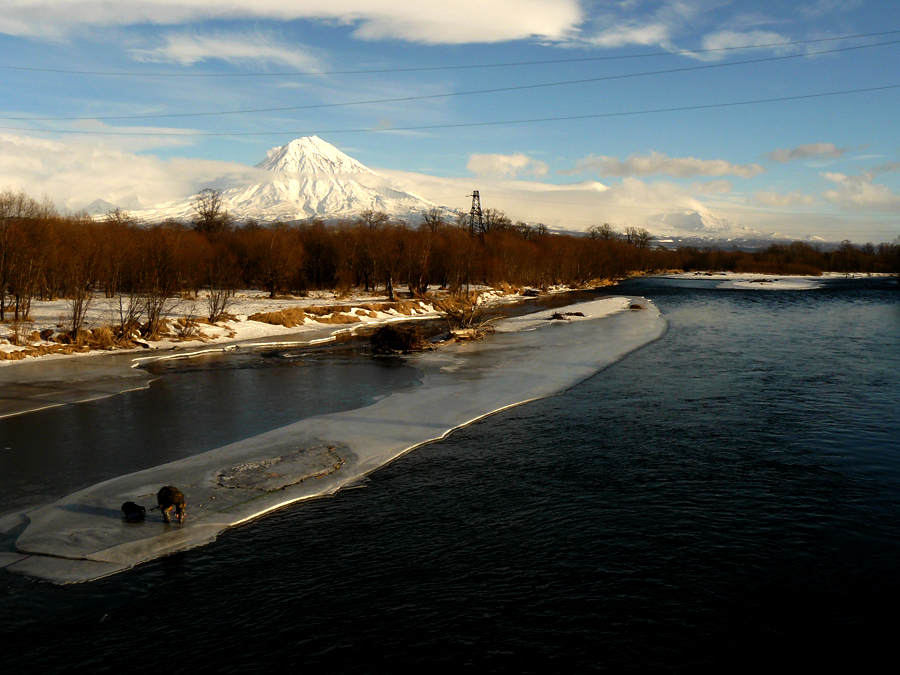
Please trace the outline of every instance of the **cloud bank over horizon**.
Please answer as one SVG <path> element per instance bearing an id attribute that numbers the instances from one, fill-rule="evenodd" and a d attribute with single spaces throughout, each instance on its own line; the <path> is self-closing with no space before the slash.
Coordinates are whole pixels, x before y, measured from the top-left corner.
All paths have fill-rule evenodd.
<path id="1" fill-rule="evenodd" d="M 719 213 L 734 222 L 765 232 L 780 232 L 789 236 L 803 236 L 803 228 L 786 227 L 781 215 L 763 209 L 782 209 L 816 204 L 815 196 L 798 192 L 759 191 L 744 198 L 732 198 L 733 183 L 721 180 L 683 184 L 667 180 L 646 181 L 631 175 L 606 185 L 591 181 L 553 183 L 536 180 L 547 173 L 545 165 L 524 155 L 472 155 L 469 168 L 483 168 L 474 176 L 445 177 L 373 166 L 380 176 L 367 179 L 374 185 L 410 192 L 452 209 L 468 210 L 467 193 L 479 188 L 484 208 L 499 208 L 514 220 L 546 224 L 564 230 L 581 231 L 604 221 L 621 230 L 628 226 L 653 226 L 658 215 L 693 211 Z M 34 197 L 48 196 L 61 210 L 76 213 L 99 198 L 127 210 L 139 210 L 190 197 L 206 187 L 226 188 L 248 186 L 272 179 L 268 172 L 235 162 L 181 158 L 164 159 L 82 139 L 57 141 L 5 134 L 0 135 L 0 155 L 16 164 L 16 171 L 0 169 L 0 187 L 21 191 Z M 822 192 L 822 200 L 853 212 L 900 213 L 900 197 L 873 181 L 875 174 L 849 175 L 827 172 L 822 178 L 835 187 Z M 821 228 L 817 232 L 828 239 L 828 230 Z M 837 240 L 844 236 L 837 230 L 831 238 Z M 813 214 L 807 222 L 822 221 Z"/>
<path id="2" fill-rule="evenodd" d="M 722 159 L 704 160 L 692 157 L 682 158 L 671 158 L 662 153 L 652 151 L 648 156 L 632 155 L 623 161 L 613 157 L 591 155 L 579 161 L 575 167 L 562 173 L 569 174 L 595 172 L 602 176 L 614 176 L 618 177 L 635 176 L 665 175 L 682 178 L 701 176 L 719 176 L 732 175 L 746 178 L 750 178 L 764 172 L 764 168 L 757 164 L 737 165 Z"/>

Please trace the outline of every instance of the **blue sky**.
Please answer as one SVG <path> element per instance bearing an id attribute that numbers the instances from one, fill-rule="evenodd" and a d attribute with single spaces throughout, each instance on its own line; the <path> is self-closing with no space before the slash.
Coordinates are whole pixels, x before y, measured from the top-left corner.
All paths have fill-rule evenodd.
<path id="1" fill-rule="evenodd" d="M 893 241 L 900 233 L 900 2 L 885 0 L 783 2 L 710 0 L 466 0 L 407 3 L 375 1 L 181 0 L 0 0 L 0 186 L 48 196 L 62 207 L 76 210 L 99 197 L 130 209 L 187 196 L 209 185 L 228 187 L 247 179 L 246 167 L 261 161 L 268 149 L 312 132 L 398 183 L 447 206 L 466 208 L 465 193 L 480 188 L 485 205 L 504 209 L 511 217 L 578 229 L 600 220 L 622 227 L 670 210 L 705 209 L 758 230 L 858 241 Z"/>

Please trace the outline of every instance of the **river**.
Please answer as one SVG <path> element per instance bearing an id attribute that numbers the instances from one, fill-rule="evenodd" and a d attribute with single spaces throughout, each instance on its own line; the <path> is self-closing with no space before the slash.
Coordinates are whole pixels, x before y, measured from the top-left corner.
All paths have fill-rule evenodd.
<path id="1" fill-rule="evenodd" d="M 665 336 L 560 395 L 505 410 L 419 449 L 371 475 L 364 488 L 292 507 L 226 532 L 212 545 L 164 558 L 91 584 L 57 587 L 0 574 L 0 630 L 7 667 L 30 665 L 49 673 L 90 667 L 93 672 L 118 672 L 161 659 L 177 673 L 207 668 L 225 672 L 291 667 L 344 672 L 389 673 L 439 664 L 509 672 L 584 672 L 604 668 L 690 670 L 776 663 L 859 667 L 893 652 L 900 578 L 900 304 L 895 281 L 831 279 L 812 291 L 722 290 L 710 279 L 691 281 L 651 278 L 625 282 L 616 292 L 650 297 L 670 324 Z M 415 370 L 399 359 L 373 361 L 348 348 L 295 356 L 285 351 L 206 363 L 167 374 L 153 386 L 178 389 L 168 413 L 147 417 L 127 401 L 142 392 L 22 416 L 35 437 L 63 427 L 81 450 L 118 443 L 110 427 L 125 423 L 156 439 L 148 447 L 169 447 L 205 428 L 209 448 L 221 443 L 244 406 L 228 402 L 233 377 L 254 393 L 244 423 L 267 428 L 306 406 L 354 406 L 397 387 L 415 386 Z M 79 423 L 91 406 L 102 406 L 108 425 Z M 331 398 L 311 405 L 309 395 L 327 383 L 335 384 Z M 67 447 L 47 468 L 64 481 Z M 151 434 L 174 415 L 186 431 Z M 218 395 L 209 406 L 201 381 L 208 377 Z M 19 494 L 44 497 L 49 485 L 40 484 Z M 184 408 L 191 398 L 210 412 Z"/>

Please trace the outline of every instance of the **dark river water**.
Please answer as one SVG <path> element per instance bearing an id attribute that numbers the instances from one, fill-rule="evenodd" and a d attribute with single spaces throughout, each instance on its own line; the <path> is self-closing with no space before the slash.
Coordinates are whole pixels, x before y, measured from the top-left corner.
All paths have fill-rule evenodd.
<path id="1" fill-rule="evenodd" d="M 659 278 L 625 282 L 620 292 L 651 298 L 671 325 L 665 336 L 559 396 L 505 410 L 408 455 L 372 475 L 365 487 L 280 511 L 224 533 L 214 544 L 171 556 L 94 583 L 57 588 L 0 572 L 0 655 L 7 670 L 28 665 L 42 673 L 82 670 L 116 673 L 162 665 L 170 672 L 294 670 L 377 673 L 450 667 L 505 672 L 577 672 L 634 669 L 739 669 L 747 664 L 845 667 L 873 664 L 895 652 L 900 596 L 900 291 L 892 280 L 833 281 L 809 291 L 717 290 L 706 280 L 687 285 Z M 266 429 L 335 407 L 359 405 L 396 387 L 416 386 L 416 371 L 398 359 L 374 361 L 352 350 L 215 359 L 168 372 L 150 388 L 173 392 L 169 413 L 140 409 L 141 392 L 0 421 L 3 436 L 25 446 L 28 429 L 39 440 L 47 428 L 64 429 L 81 453 L 118 444 L 155 464 L 198 449 L 218 446 L 238 428 Z M 50 489 L 22 465 L 3 480 L 5 509 L 17 498 L 35 500 Z M 47 459 L 47 469 L 74 484 L 107 471 L 56 449 Z M 185 409 L 185 400 L 208 397 L 212 382 L 220 403 Z M 153 442 L 123 442 L 124 430 Z"/>

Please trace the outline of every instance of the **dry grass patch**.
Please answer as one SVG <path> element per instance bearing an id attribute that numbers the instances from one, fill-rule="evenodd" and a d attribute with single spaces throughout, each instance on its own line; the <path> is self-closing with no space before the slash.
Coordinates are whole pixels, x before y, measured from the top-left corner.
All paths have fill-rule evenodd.
<path id="1" fill-rule="evenodd" d="M 249 316 L 249 320 L 275 325 L 280 325 L 288 328 L 292 328 L 303 324 L 307 315 L 303 308 L 290 308 L 276 312 L 257 313 Z"/>
<path id="2" fill-rule="evenodd" d="M 102 349 L 112 349 L 116 347 L 117 341 L 110 327 L 102 327 L 100 328 L 96 328 L 90 331 L 89 346 Z"/>
<path id="3" fill-rule="evenodd" d="M 356 305 L 338 305 L 312 306 L 301 308 L 290 308 L 274 312 L 257 313 L 250 316 L 249 320 L 292 328 L 303 324 L 306 319 L 323 324 L 346 324 L 360 322 L 362 316 L 373 319 L 378 318 L 378 313 L 385 313 L 392 309 L 401 315 L 410 316 L 426 312 L 418 300 L 403 300 L 394 302 L 363 303 Z"/>
<path id="4" fill-rule="evenodd" d="M 292 328 L 303 324 L 307 318 L 318 323 L 337 325 L 361 322 L 360 317 L 346 312 L 351 308 L 345 307 L 325 307 L 288 308 L 277 312 L 259 313 L 250 316 L 249 320 Z"/>
<path id="5" fill-rule="evenodd" d="M 88 345 L 62 344 L 54 344 L 52 345 L 38 345 L 11 352 L 0 351 L 0 360 L 21 360 L 28 357 L 38 357 L 50 354 L 65 354 L 84 353 L 88 352 L 92 349 Z"/>
<path id="6" fill-rule="evenodd" d="M 331 315 L 319 317 L 315 319 L 318 323 L 340 325 L 361 322 L 361 318 L 359 316 L 337 312 Z"/>

